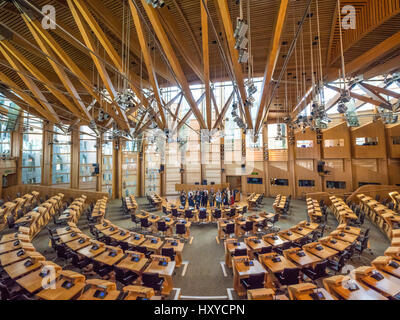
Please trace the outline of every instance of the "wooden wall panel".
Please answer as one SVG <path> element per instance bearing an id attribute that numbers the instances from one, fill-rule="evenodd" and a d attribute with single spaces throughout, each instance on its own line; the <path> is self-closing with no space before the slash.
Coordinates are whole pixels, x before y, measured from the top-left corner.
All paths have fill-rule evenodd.
<path id="1" fill-rule="evenodd" d="M 388 153 L 388 157 L 393 159 L 397 158 L 398 160 L 400 157 L 400 144 L 393 144 L 395 138 L 397 142 L 400 137 L 400 124 L 394 124 L 396 125 L 391 125 L 387 126 L 386 131 L 387 147 Z"/>
<path id="2" fill-rule="evenodd" d="M 386 137 L 384 124 L 381 120 L 377 120 L 379 121 L 372 122 L 351 130 L 352 152 L 353 158 L 363 159 L 382 158 L 382 159 L 387 157 L 386 150 Z M 362 138 L 367 137 L 374 138 L 375 136 L 378 140 L 378 145 L 358 146 L 356 144 L 356 138 Z"/>
<path id="3" fill-rule="evenodd" d="M 322 154 L 324 159 L 334 159 L 347 158 L 351 158 L 351 141 L 349 129 L 346 123 L 342 123 L 338 125 L 323 131 Z M 338 141 L 341 145 L 342 141 L 344 146 L 327 147 L 327 144 L 331 143 L 334 140 Z"/>

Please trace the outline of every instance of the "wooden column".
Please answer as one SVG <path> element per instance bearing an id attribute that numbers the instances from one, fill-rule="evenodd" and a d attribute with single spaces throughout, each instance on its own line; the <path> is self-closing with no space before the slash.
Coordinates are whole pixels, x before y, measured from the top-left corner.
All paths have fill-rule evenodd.
<path id="1" fill-rule="evenodd" d="M 43 151 L 42 157 L 43 161 L 42 170 L 42 185 L 49 186 L 52 184 L 51 177 L 52 166 L 51 165 L 52 147 L 53 137 L 51 132 L 53 129 L 53 125 L 49 124 L 44 124 L 43 129 Z"/>
<path id="2" fill-rule="evenodd" d="M 97 139 L 97 160 L 96 160 L 99 166 L 99 173 L 96 177 L 96 190 L 97 192 L 101 192 L 102 190 L 102 182 L 103 174 L 102 176 L 103 168 L 102 149 L 103 138 L 103 134 L 101 134 L 100 138 Z"/>

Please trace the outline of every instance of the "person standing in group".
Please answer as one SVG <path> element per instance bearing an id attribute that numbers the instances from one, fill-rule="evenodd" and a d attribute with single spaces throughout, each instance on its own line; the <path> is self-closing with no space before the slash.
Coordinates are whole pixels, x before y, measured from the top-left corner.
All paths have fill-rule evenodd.
<path id="1" fill-rule="evenodd" d="M 210 207 L 213 207 L 214 205 L 215 195 L 213 190 L 211 189 L 208 196 L 208 199 Z"/>
<path id="2" fill-rule="evenodd" d="M 193 192 L 189 192 L 188 200 L 189 206 L 190 207 L 194 207 L 194 197 L 192 193 Z"/>
<path id="3" fill-rule="evenodd" d="M 216 206 L 217 208 L 221 208 L 221 200 L 222 202 L 221 196 L 221 192 L 218 190 L 216 194 Z"/>
<path id="4" fill-rule="evenodd" d="M 186 198 L 185 193 L 186 192 L 182 191 L 180 197 L 180 202 L 182 206 L 185 206 L 186 202 Z"/>
<path id="5" fill-rule="evenodd" d="M 203 191 L 202 202 L 202 207 L 206 207 L 207 206 L 208 196 L 207 191 L 205 190 Z"/>
<path id="6" fill-rule="evenodd" d="M 195 205 L 196 209 L 199 209 L 200 205 L 201 198 L 200 193 L 201 192 L 197 190 L 196 192 L 195 199 Z"/>

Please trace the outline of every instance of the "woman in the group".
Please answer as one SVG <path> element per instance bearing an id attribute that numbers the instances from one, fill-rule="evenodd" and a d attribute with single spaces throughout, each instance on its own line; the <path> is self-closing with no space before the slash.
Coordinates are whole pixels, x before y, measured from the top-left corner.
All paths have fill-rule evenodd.
<path id="1" fill-rule="evenodd" d="M 216 202 L 216 207 L 219 208 L 221 207 L 221 200 L 222 202 L 221 196 L 221 192 L 218 190 L 216 194 L 216 198 L 215 196 Z"/>

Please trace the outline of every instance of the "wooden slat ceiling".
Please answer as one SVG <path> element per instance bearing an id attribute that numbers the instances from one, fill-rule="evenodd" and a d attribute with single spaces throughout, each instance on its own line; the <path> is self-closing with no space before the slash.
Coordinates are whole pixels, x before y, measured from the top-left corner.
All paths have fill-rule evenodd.
<path id="1" fill-rule="evenodd" d="M 396 0 L 351 0 L 342 1 L 342 5 L 352 4 L 356 9 L 359 30 L 343 30 L 346 63 L 353 60 L 399 31 L 400 21 L 400 3 Z M 200 0 L 165 0 L 166 7 L 177 28 L 175 36 L 168 35 L 189 83 L 200 83 L 200 80 L 183 56 L 173 39 L 181 39 L 181 44 L 201 65 L 202 59 L 197 49 L 202 45 L 201 31 Z M 298 60 L 297 69 L 295 55 L 292 55 L 283 79 L 287 81 L 287 106 L 285 102 L 285 86 L 282 82 L 271 106 L 270 118 L 280 117 L 292 109 L 311 86 L 311 59 L 309 19 L 307 19 L 300 36 L 304 41 L 304 47 L 299 40 L 296 47 Z M 94 84 L 103 87 L 99 82 L 93 62 L 81 36 L 66 1 L 31 0 L 30 3 L 39 9 L 48 4 L 55 5 L 57 24 L 68 31 L 69 35 L 60 28 L 48 31 L 62 48 Z M 247 19 L 247 1 L 250 1 L 250 17 L 252 52 L 254 59 L 254 76 L 261 77 L 264 73 L 280 2 L 279 0 L 243 0 L 244 18 Z M 46 57 L 40 49 L 16 8 L 11 2 L 7 2 L 0 10 L 0 21 L 15 33 L 11 42 L 27 59 L 45 74 L 55 87 L 66 92 Z M 340 65 L 339 34 L 336 0 L 318 0 L 319 10 L 322 64 L 324 74 L 333 68 L 338 69 Z M 304 13 L 308 0 L 291 0 L 288 7 L 279 56 L 273 78 L 278 79 L 289 47 L 294 37 L 295 30 Z M 172 71 L 168 67 L 150 32 L 144 25 L 156 68 L 158 83 L 163 86 L 175 85 L 165 78 L 173 79 Z M 227 71 L 220 55 L 215 36 L 210 26 L 210 69 L 211 81 L 229 80 Z M 129 17 L 129 9 L 127 1 L 97 0 L 122 24 L 124 14 Z M 122 51 L 122 43 L 107 22 L 102 19 L 91 9 L 93 15 L 120 56 Z M 148 83 L 148 76 L 142 57 L 131 52 L 130 70 L 142 77 L 144 82 Z M 220 39 L 224 44 L 225 36 L 216 5 L 217 0 L 208 0 L 208 8 Z M 4 66 L 8 62 L 0 53 L 0 71 L 4 73 L 23 89 L 28 90 L 17 73 Z M 74 73 L 65 68 L 86 106 L 93 100 L 84 89 Z M 36 83 L 51 103 L 57 105 L 57 110 L 66 120 L 73 117 L 68 111 L 61 112 L 64 108 L 47 90 L 40 82 Z M 316 1 L 314 0 L 311 7 L 312 38 L 314 43 L 317 34 L 317 18 Z M 394 50 L 386 56 L 365 66 L 363 72 L 389 60 L 399 54 L 399 50 Z M 239 14 L 239 6 L 235 0 L 228 1 L 230 14 L 234 27 Z M 106 64 L 107 71 L 118 90 L 116 68 Z M 140 48 L 132 20 L 130 30 L 135 47 Z M 318 65 L 318 46 L 314 45 L 313 50 L 315 72 Z M 140 0 L 136 2 L 148 25 L 151 26 Z M 99 49 L 97 53 L 107 61 L 112 63 L 99 43 Z M 305 70 L 300 69 L 302 52 L 304 52 Z M 304 71 L 306 86 L 299 84 Z M 247 66 L 243 64 L 243 73 L 247 78 Z M 190 31 L 181 17 L 182 12 L 189 26 Z M 189 33 L 194 34 L 196 44 Z M 81 44 L 74 40 L 70 35 L 79 40 Z"/>

